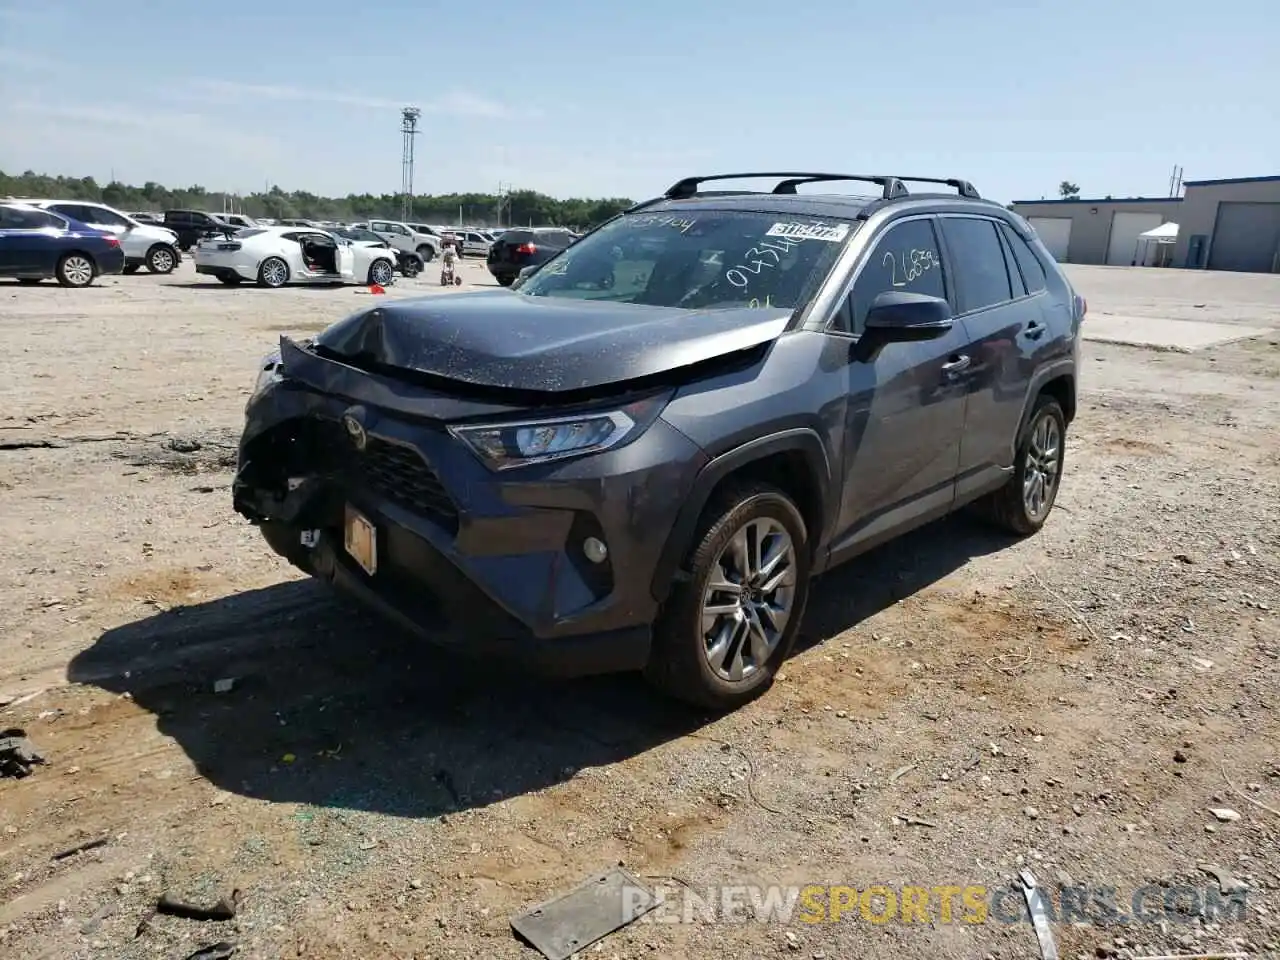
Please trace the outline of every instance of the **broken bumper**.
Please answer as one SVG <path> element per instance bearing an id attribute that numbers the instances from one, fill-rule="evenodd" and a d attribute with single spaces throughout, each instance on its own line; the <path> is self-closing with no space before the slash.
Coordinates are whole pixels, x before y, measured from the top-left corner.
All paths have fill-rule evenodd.
<path id="1" fill-rule="evenodd" d="M 273 549 L 306 571 L 328 580 L 421 637 L 468 654 L 497 655 L 543 673 L 568 676 L 639 669 L 647 662 L 657 603 L 651 592 L 653 574 L 682 499 L 707 458 L 697 446 L 659 418 L 633 442 L 602 453 L 494 473 L 438 423 L 427 423 L 386 407 L 361 405 L 365 446 L 357 450 L 341 421 L 351 401 L 277 381 L 251 401 L 233 493 L 236 510 L 260 525 Z M 376 571 L 368 575 L 345 549 L 344 522 L 351 509 L 368 519 L 376 531 Z M 606 544 L 607 557 L 590 559 L 584 546 L 589 537 Z"/>

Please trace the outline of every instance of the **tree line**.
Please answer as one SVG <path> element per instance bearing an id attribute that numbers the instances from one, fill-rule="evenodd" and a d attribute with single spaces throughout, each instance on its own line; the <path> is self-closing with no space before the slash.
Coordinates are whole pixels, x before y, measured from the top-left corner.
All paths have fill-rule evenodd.
<path id="1" fill-rule="evenodd" d="M 403 194 L 350 194 L 345 197 L 324 197 L 304 191 L 287 191 L 275 185 L 269 191 L 242 195 L 208 190 L 200 185 L 174 189 L 151 181 L 139 186 L 114 181 L 101 185 L 92 177 L 78 178 L 40 174 L 29 170 L 17 176 L 0 171 L 0 197 L 56 198 L 99 202 L 124 211 L 162 211 L 166 209 L 194 209 L 217 213 L 230 210 L 257 218 L 301 218 L 347 222 L 377 218 L 400 220 L 403 214 Z M 588 199 L 584 198 L 559 199 L 531 190 L 514 190 L 503 195 L 472 193 L 415 196 L 412 207 L 414 221 L 445 224 L 561 226 L 583 228 L 596 225 L 634 204 L 627 198 Z"/>

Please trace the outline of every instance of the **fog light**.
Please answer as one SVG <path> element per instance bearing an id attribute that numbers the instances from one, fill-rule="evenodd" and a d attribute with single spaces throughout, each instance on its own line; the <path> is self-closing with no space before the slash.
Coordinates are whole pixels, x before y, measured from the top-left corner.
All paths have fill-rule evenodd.
<path id="1" fill-rule="evenodd" d="M 588 537 L 583 542 L 582 547 L 585 557 L 590 561 L 597 564 L 602 563 L 607 559 L 608 554 L 608 550 L 604 542 L 597 538 L 593 537 Z"/>

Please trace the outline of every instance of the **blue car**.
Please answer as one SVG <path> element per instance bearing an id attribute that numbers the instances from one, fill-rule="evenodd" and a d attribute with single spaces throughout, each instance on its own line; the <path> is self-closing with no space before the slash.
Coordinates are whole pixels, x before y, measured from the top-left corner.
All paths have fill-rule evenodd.
<path id="1" fill-rule="evenodd" d="M 52 277 L 65 287 L 88 287 L 98 275 L 122 273 L 125 261 L 118 237 L 54 213 L 17 203 L 0 203 L 0 277 L 12 277 L 24 284 L 33 284 Z"/>

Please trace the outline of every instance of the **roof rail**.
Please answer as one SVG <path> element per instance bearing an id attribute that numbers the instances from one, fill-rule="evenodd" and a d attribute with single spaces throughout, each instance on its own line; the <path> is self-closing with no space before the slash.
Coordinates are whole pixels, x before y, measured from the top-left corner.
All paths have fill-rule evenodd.
<path id="1" fill-rule="evenodd" d="M 873 183 L 881 187 L 881 198 L 886 200 L 910 196 L 903 180 L 945 184 L 956 189 L 960 196 L 972 199 L 981 199 L 979 193 L 968 181 L 952 178 L 905 177 L 889 175 L 869 175 L 802 172 L 753 172 L 683 178 L 672 185 L 665 193 L 665 199 L 685 199 L 698 195 L 698 187 L 705 182 L 735 179 L 784 178 L 770 191 L 775 194 L 795 194 L 797 185 L 809 183 L 840 181 L 857 181 Z"/>

